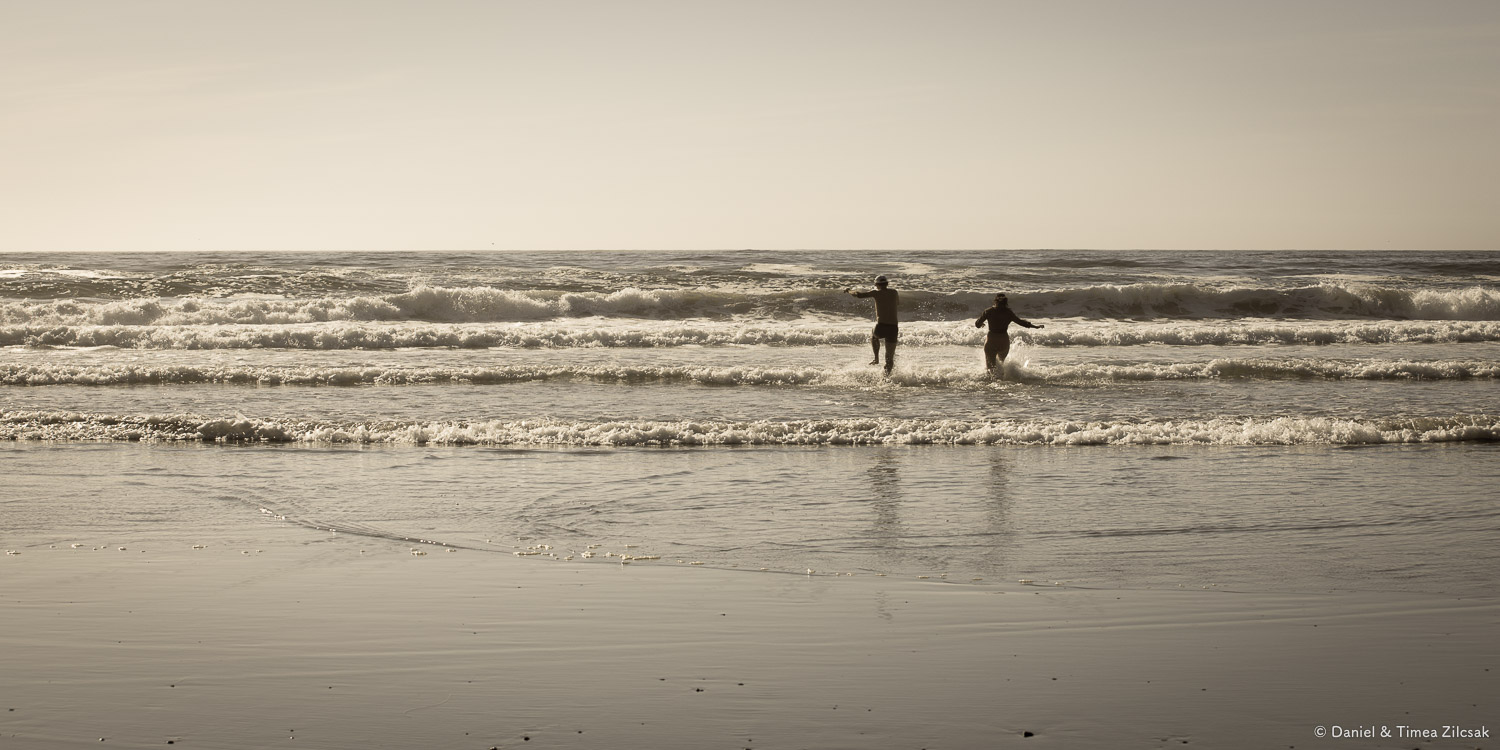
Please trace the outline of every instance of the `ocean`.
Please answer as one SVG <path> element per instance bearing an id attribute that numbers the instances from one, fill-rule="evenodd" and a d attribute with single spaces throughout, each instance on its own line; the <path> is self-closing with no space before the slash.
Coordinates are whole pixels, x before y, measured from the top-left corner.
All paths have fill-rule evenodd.
<path id="1" fill-rule="evenodd" d="M 746 251 L 12 254 L 0 258 L 0 434 L 8 479 L 0 494 L 7 550 L 195 533 L 231 541 L 269 523 L 314 540 L 341 533 L 379 543 L 519 555 L 536 564 L 694 566 L 819 576 L 901 576 L 983 587 L 999 581 L 1104 588 L 1181 588 L 1284 592 L 1392 591 L 1494 596 L 1500 563 L 1500 255 L 1456 252 Z M 843 294 L 880 274 L 901 293 L 901 338 L 892 375 L 869 363 L 873 304 Z M 997 291 L 1041 330 L 1018 329 L 1002 373 L 985 372 L 975 320 Z"/>

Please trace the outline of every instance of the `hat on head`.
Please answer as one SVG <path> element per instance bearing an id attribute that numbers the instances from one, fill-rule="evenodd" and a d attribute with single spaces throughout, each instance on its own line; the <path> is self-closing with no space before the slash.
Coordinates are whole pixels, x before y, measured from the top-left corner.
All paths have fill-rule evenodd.
<path id="1" fill-rule="evenodd" d="M 882 286 L 887 285 L 888 281 L 887 276 L 881 275 L 876 277 L 875 282 L 876 286 Z"/>

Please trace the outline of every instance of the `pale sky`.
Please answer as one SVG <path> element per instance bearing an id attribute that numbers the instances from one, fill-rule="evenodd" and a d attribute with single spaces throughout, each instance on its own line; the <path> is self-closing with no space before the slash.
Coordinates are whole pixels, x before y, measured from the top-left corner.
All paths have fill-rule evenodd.
<path id="1" fill-rule="evenodd" d="M 0 0 L 0 251 L 856 248 L 1103 248 L 1500 249 L 1500 2 L 1439 0 L 1097 0 L 737 0 L 409 0 Z"/>

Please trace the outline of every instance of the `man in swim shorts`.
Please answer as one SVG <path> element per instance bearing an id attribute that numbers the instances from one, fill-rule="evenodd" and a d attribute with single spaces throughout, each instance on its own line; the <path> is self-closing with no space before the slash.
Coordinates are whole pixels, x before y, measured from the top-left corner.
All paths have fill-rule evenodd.
<path id="1" fill-rule="evenodd" d="M 894 355 L 898 335 L 897 312 L 899 305 L 899 296 L 896 290 L 888 288 L 888 278 L 882 274 L 875 279 L 876 290 L 856 292 L 849 288 L 844 289 L 846 293 L 859 298 L 874 298 L 876 306 L 876 322 L 871 339 L 874 358 L 870 364 L 878 364 L 880 360 L 880 342 L 884 339 L 886 350 L 884 372 L 888 375 L 893 371 Z"/>
<path id="2" fill-rule="evenodd" d="M 1045 327 L 1019 318 L 1008 306 L 1008 300 L 1005 294 L 997 294 L 994 299 L 994 304 L 983 312 L 975 322 L 975 328 L 983 327 L 987 321 L 989 328 L 984 349 L 985 368 L 993 372 L 998 365 L 1002 364 L 1008 354 L 1011 342 L 1008 333 L 1008 326 L 1013 322 L 1025 328 L 1041 329 Z"/>

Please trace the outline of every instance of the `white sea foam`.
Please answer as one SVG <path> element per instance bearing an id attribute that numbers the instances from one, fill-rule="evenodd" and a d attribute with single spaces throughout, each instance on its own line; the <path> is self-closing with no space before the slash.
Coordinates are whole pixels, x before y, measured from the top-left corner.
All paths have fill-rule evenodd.
<path id="1" fill-rule="evenodd" d="M 395 322 L 385 323 L 335 321 L 323 323 L 174 325 L 0 325 L 0 346 L 69 347 L 108 346 L 145 349 L 240 349 L 273 348 L 326 350 L 431 347 L 466 348 L 641 348 L 754 345 L 781 346 L 857 345 L 868 342 L 869 323 L 799 320 L 776 323 L 709 320 L 653 321 L 583 318 L 579 319 L 500 324 Z M 1044 330 L 1012 330 L 1014 340 L 1044 347 L 1083 347 L 1153 345 L 1206 346 L 1279 344 L 1314 344 L 1460 343 L 1500 341 L 1500 321 L 1280 321 L 1240 320 L 1161 323 L 1050 321 Z M 967 322 L 918 322 L 902 324 L 901 342 L 906 346 L 978 346 L 986 336 Z"/>
<path id="2" fill-rule="evenodd" d="M 1277 418 L 1118 422 L 913 419 L 888 418 L 726 422 L 716 421 L 625 421 L 578 422 L 549 419 L 511 421 L 338 423 L 188 415 L 115 415 L 62 412 L 0 411 L 0 440 L 145 440 L 158 441 L 473 445 L 676 446 L 755 445 L 1001 444 L 1077 446 L 1098 445 L 1350 445 L 1485 441 L 1500 441 L 1500 418 L 1480 416 L 1365 420 L 1322 418 Z"/>
<path id="3" fill-rule="evenodd" d="M 422 286 L 397 294 L 297 298 L 151 297 L 105 300 L 56 299 L 0 302 L 0 325 L 62 326 L 119 325 L 292 324 L 337 321 L 410 321 L 460 323 L 519 322 L 595 316 L 650 320 L 723 319 L 794 320 L 812 315 L 867 319 L 870 305 L 829 288 L 758 292 L 719 288 L 663 289 L 626 288 L 606 293 L 459 287 Z M 1160 320 L 1238 318 L 1445 320 L 1500 321 L 1500 291 L 1478 286 L 1453 290 L 1410 290 L 1361 284 L 1325 284 L 1285 289 L 1216 286 L 1184 283 L 1139 283 L 1011 293 L 1012 304 L 1027 317 Z M 941 292 L 909 290 L 902 292 L 903 319 L 910 321 L 969 321 L 990 303 L 990 293 L 973 291 Z"/>
<path id="4" fill-rule="evenodd" d="M 866 388 L 881 385 L 918 387 L 990 388 L 1005 383 L 972 366 L 905 366 L 887 377 L 868 367 L 631 365 L 611 364 L 580 365 L 424 366 L 298 366 L 79 364 L 53 362 L 0 364 L 0 384 L 32 386 L 68 384 L 89 385 L 187 384 L 202 383 L 273 385 L 391 385 L 433 383 L 495 384 L 537 381 L 587 381 L 609 383 L 677 383 L 726 386 L 804 386 Z M 1114 364 L 1042 364 L 1011 360 L 1006 363 L 1006 379 L 1033 383 L 1074 385 L 1098 382 L 1213 379 L 1436 380 L 1500 379 L 1500 362 L 1472 360 L 1414 361 L 1331 360 L 1303 358 L 1248 357 L 1215 359 L 1199 362 Z"/>
<path id="5" fill-rule="evenodd" d="M 1065 317 L 1095 317 L 1202 318 L 1207 317 L 1374 318 L 1438 320 L 1500 320 L 1500 291 L 1478 286 L 1455 290 L 1411 290 L 1369 284 L 1328 282 L 1314 286 L 1273 289 L 1251 286 L 1218 287 L 1191 283 L 1141 283 L 1011 294 L 1012 305 L 1033 315 L 1048 314 Z"/>
<path id="6" fill-rule="evenodd" d="M 779 263 L 753 263 L 742 268 L 743 272 L 759 274 L 770 274 L 788 276 L 806 276 L 815 277 L 836 275 L 837 272 L 825 269 L 821 269 L 799 264 Z"/>

